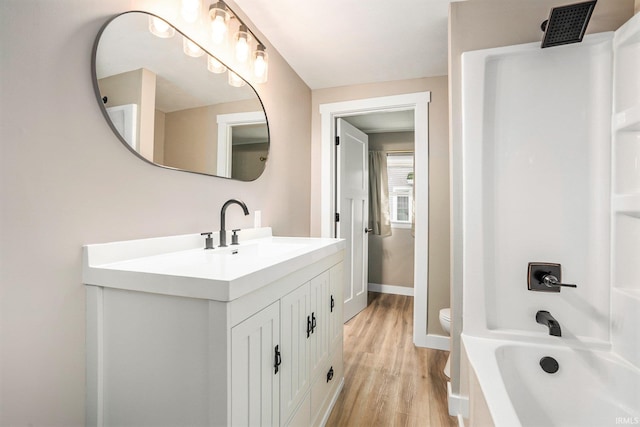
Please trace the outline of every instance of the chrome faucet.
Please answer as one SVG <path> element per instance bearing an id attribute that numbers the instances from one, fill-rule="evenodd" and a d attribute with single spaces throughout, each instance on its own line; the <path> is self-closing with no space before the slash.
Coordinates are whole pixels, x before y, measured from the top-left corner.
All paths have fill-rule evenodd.
<path id="1" fill-rule="evenodd" d="M 249 215 L 248 209 L 245 203 L 241 201 L 234 199 L 230 199 L 222 206 L 220 218 L 221 218 L 221 225 L 219 235 L 219 247 L 226 247 L 226 238 L 225 219 L 225 215 L 227 207 L 232 204 L 237 204 L 243 208 L 244 215 Z"/>
<path id="2" fill-rule="evenodd" d="M 543 325 L 547 326 L 549 329 L 549 335 L 561 337 L 561 328 L 559 324 L 555 318 L 547 311 L 539 310 L 536 314 L 536 322 Z"/>

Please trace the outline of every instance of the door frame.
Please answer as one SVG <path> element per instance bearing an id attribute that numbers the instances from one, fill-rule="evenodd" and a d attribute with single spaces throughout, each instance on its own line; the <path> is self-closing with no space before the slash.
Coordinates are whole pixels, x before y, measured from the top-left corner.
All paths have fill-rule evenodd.
<path id="1" fill-rule="evenodd" d="M 320 224 L 322 237 L 333 237 L 335 204 L 335 156 L 336 118 L 375 112 L 384 112 L 414 110 L 415 138 L 414 166 L 415 170 L 414 185 L 420 189 L 426 189 L 426 197 L 420 197 L 420 193 L 416 191 L 415 204 L 415 240 L 414 263 L 414 344 L 421 347 L 431 347 L 428 337 L 427 322 L 428 272 L 428 221 L 429 217 L 428 192 L 429 185 L 428 132 L 428 108 L 431 98 L 431 92 L 418 92 L 408 94 L 370 98 L 323 104 L 319 106 L 321 117 L 321 135 Z"/>
<path id="2" fill-rule="evenodd" d="M 254 111 L 250 112 L 221 114 L 217 115 L 217 125 L 218 129 L 217 140 L 217 164 L 216 175 L 224 177 L 231 178 L 232 158 L 232 129 L 236 126 L 266 123 L 266 117 L 264 111 Z"/>

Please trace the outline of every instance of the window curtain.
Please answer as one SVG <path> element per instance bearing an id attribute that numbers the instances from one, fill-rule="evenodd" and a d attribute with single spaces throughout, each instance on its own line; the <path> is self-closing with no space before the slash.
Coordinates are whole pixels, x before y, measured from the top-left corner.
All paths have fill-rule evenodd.
<path id="1" fill-rule="evenodd" d="M 391 226 L 389 214 L 389 194 L 388 187 L 387 158 L 386 153 L 382 151 L 369 151 L 369 228 L 372 229 L 372 233 L 383 237 L 391 235 Z"/>

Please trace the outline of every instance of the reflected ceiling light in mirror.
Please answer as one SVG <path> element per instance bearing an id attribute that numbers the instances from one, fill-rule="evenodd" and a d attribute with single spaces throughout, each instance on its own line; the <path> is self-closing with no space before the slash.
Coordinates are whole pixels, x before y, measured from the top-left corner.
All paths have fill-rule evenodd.
<path id="1" fill-rule="evenodd" d="M 213 42 L 218 45 L 224 44 L 225 43 L 228 31 L 228 22 L 230 18 L 230 14 L 224 2 L 218 1 L 210 6 L 209 11 L 211 30 L 211 37 Z"/>
<path id="2" fill-rule="evenodd" d="M 234 50 L 235 59 L 242 64 L 247 62 L 250 56 L 251 47 L 250 49 L 251 36 L 246 25 L 241 24 L 238 31 L 235 36 L 234 41 L 235 41 Z"/>
<path id="3" fill-rule="evenodd" d="M 235 73 L 230 70 L 228 72 L 228 83 L 230 86 L 237 87 L 241 87 L 245 85 L 246 83 L 244 80 Z"/>
<path id="4" fill-rule="evenodd" d="M 189 23 L 194 23 L 198 18 L 200 13 L 201 5 L 201 0 L 181 0 L 181 14 L 184 20 Z"/>
<path id="5" fill-rule="evenodd" d="M 267 81 L 268 69 L 268 55 L 265 51 L 265 47 L 263 45 L 259 44 L 253 56 L 253 67 L 254 81 L 257 83 L 264 83 Z"/>
<path id="6" fill-rule="evenodd" d="M 234 35 L 232 48 L 234 52 L 229 52 L 241 69 L 245 70 L 251 66 L 251 78 L 254 83 L 266 83 L 268 72 L 268 56 L 265 51 L 265 46 L 234 11 L 226 4 L 224 0 L 215 0 L 209 7 L 209 14 L 211 30 L 211 37 L 213 42 L 218 45 L 226 45 L 227 39 L 230 29 L 230 21 L 234 19 L 238 22 L 238 32 Z M 255 39 L 256 49 L 251 48 Z M 230 75 L 229 79 L 230 85 L 232 80 Z M 221 54 L 225 57 L 224 53 Z"/>
<path id="7" fill-rule="evenodd" d="M 149 31 L 154 35 L 161 38 L 172 38 L 175 34 L 175 30 L 172 26 L 162 19 L 154 16 L 149 16 Z"/>
<path id="8" fill-rule="evenodd" d="M 183 37 L 183 50 L 186 55 L 196 58 L 201 56 L 205 53 L 204 52 L 199 46 L 189 39 L 185 37 Z"/>
<path id="9" fill-rule="evenodd" d="M 208 55 L 207 62 L 207 69 L 213 73 L 218 74 L 224 73 L 227 69 L 226 66 L 225 66 L 215 58 L 210 55 Z"/>

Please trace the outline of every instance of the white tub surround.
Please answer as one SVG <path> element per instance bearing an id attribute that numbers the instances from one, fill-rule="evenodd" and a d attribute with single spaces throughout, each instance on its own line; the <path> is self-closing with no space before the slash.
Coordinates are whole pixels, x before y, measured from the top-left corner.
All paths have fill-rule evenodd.
<path id="1" fill-rule="evenodd" d="M 610 184 L 611 46 L 612 32 L 587 37 L 579 44 L 543 49 L 536 43 L 463 53 L 463 225 L 464 333 L 500 338 L 507 334 L 526 334 L 543 338 L 548 336 L 548 330 L 534 321 L 537 310 L 548 310 L 560 323 L 566 338 L 585 339 L 604 343 L 609 341 L 609 282 Z M 561 293 L 532 292 L 527 289 L 527 270 L 529 262 L 561 263 L 562 280 L 579 285 L 576 289 L 562 289 Z"/>
<path id="2" fill-rule="evenodd" d="M 462 56 L 463 80 L 463 342 L 471 365 L 496 426 L 577 425 L 611 425 L 640 422 L 640 329 L 640 274 L 638 253 L 640 249 L 640 50 L 640 15 L 636 15 L 616 32 L 587 35 L 582 43 L 543 49 L 536 43 L 470 52 Z M 562 288 L 560 293 L 528 291 L 527 270 L 529 262 L 562 264 L 562 282 L 577 284 L 577 288 Z M 563 336 L 551 336 L 549 328 L 535 321 L 538 310 L 548 311 L 559 323 Z M 543 371 L 538 362 L 544 354 L 558 358 L 561 370 L 550 374 Z"/>
<path id="3" fill-rule="evenodd" d="M 613 40 L 616 58 L 614 65 L 613 133 L 612 146 L 613 174 L 612 181 L 612 234 L 611 315 L 611 338 L 613 350 L 640 368 L 640 286 L 640 14 L 636 14 L 631 20 L 617 31 Z"/>
<path id="4" fill-rule="evenodd" d="M 84 246 L 84 280 L 87 285 L 87 426 L 181 425 L 206 426 L 234 425 L 323 425 L 343 384 L 342 339 L 342 306 L 344 241 L 334 239 L 273 237 L 269 228 L 240 231 L 239 245 L 205 250 L 205 237 L 198 234 Z"/>

